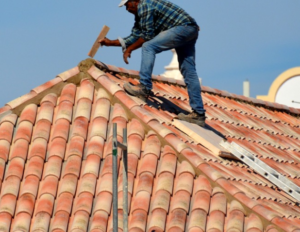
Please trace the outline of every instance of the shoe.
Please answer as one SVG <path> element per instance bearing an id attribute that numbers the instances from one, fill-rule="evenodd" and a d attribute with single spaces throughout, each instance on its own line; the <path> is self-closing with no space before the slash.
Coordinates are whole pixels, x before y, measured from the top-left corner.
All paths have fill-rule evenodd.
<path id="1" fill-rule="evenodd" d="M 145 86 L 141 84 L 134 86 L 129 83 L 125 83 L 123 87 L 124 87 L 125 91 L 130 94 L 143 100 L 144 102 L 148 98 L 151 92 L 151 90 L 147 90 Z"/>
<path id="2" fill-rule="evenodd" d="M 206 126 L 205 125 L 205 114 L 198 114 L 198 113 L 194 111 L 186 115 L 182 113 L 178 114 L 177 118 L 181 120 L 196 124 L 202 127 Z"/>

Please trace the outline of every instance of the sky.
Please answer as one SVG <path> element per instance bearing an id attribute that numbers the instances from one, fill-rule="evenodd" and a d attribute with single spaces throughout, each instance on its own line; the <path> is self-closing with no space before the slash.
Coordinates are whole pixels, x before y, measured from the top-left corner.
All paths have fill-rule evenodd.
<path id="1" fill-rule="evenodd" d="M 203 85 L 241 95 L 243 94 L 243 81 L 250 80 L 250 96 L 267 95 L 272 82 L 283 72 L 291 68 L 300 66 L 300 0 L 241 0 L 170 0 L 185 9 L 197 22 L 201 28 L 196 47 L 196 68 Z M 2 1 L 0 11 L 0 108 L 8 102 L 27 93 L 32 89 L 54 78 L 59 74 L 76 66 L 79 62 L 88 58 L 87 54 L 104 25 L 110 26 L 110 30 L 107 36 L 111 40 L 120 36 L 125 37 L 129 35 L 134 21 L 134 16 L 128 13 L 125 8 L 118 8 L 119 0 L 112 0 L 66 1 L 56 0 L 46 1 L 34 0 L 26 1 L 22 0 Z M 121 47 L 101 47 L 94 58 L 104 63 L 139 71 L 141 55 L 141 50 L 136 50 L 132 54 L 128 65 L 123 62 Z M 172 56 L 170 50 L 157 55 L 154 71 L 156 75 L 164 73 L 164 67 L 170 63 Z"/>

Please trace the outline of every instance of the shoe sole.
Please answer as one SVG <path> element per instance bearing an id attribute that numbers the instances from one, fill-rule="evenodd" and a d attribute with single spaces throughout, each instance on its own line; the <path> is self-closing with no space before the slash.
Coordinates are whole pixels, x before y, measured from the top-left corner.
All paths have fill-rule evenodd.
<path id="1" fill-rule="evenodd" d="M 132 91 L 130 87 L 127 86 L 130 84 L 124 84 L 124 86 L 123 86 L 125 91 L 129 94 L 135 97 L 137 97 L 144 101 L 147 101 L 145 100 L 149 97 L 148 96 L 142 95 L 137 95 L 134 93 L 130 91 Z"/>
<path id="2" fill-rule="evenodd" d="M 199 122 L 198 120 L 194 120 L 192 119 L 190 120 L 185 120 L 188 122 L 198 125 L 202 127 L 205 127 L 205 122 L 201 121 Z"/>
<path id="3" fill-rule="evenodd" d="M 205 121 L 201 121 L 193 119 L 187 118 L 181 118 L 180 116 L 176 118 L 179 118 L 177 119 L 184 121 L 198 125 L 202 127 L 205 127 Z"/>

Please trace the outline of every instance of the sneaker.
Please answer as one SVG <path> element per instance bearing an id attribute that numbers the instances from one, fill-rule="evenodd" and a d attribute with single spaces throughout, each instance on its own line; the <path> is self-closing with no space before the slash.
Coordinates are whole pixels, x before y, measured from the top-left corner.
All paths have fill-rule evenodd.
<path id="1" fill-rule="evenodd" d="M 194 111 L 186 115 L 182 113 L 178 114 L 178 117 L 177 118 L 181 120 L 196 124 L 202 127 L 206 126 L 205 125 L 205 114 L 198 114 L 198 113 Z"/>
<path id="2" fill-rule="evenodd" d="M 130 94 L 143 100 L 144 102 L 148 98 L 151 92 L 151 90 L 147 90 L 145 86 L 141 84 L 134 86 L 129 83 L 125 83 L 123 87 L 124 87 L 125 91 Z"/>

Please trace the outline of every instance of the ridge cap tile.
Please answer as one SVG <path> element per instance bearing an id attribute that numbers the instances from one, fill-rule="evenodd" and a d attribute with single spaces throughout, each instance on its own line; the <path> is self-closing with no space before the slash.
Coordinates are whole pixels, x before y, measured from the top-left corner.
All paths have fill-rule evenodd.
<path id="1" fill-rule="evenodd" d="M 120 92 L 124 91 L 121 87 L 117 85 L 111 80 L 110 80 L 108 76 L 104 74 L 105 75 L 100 76 L 97 80 L 113 97 L 117 92 L 122 91 Z"/>
<path id="2" fill-rule="evenodd" d="M 42 92 L 51 88 L 55 86 L 55 85 L 60 83 L 64 81 L 63 80 L 59 78 L 57 78 L 57 77 L 53 79 L 44 83 L 44 84 L 38 86 L 31 90 L 32 91 L 37 93 L 38 94 L 42 93 Z"/>
<path id="3" fill-rule="evenodd" d="M 74 76 L 78 74 L 79 74 L 80 71 L 77 65 L 76 67 L 75 67 L 64 72 L 57 75 L 57 78 L 61 78 L 64 82 L 69 79 L 69 78 Z"/>
<path id="4" fill-rule="evenodd" d="M 33 99 L 36 95 L 37 97 L 37 93 L 33 91 L 30 91 L 30 92 L 15 99 L 7 103 L 6 102 L 6 106 L 10 107 L 10 109 L 14 109 L 27 101 Z"/>
<path id="5" fill-rule="evenodd" d="M 0 118 L 4 117 L 9 114 L 10 114 L 14 113 L 12 111 L 12 109 L 9 105 L 5 104 L 4 106 L 0 108 Z"/>

